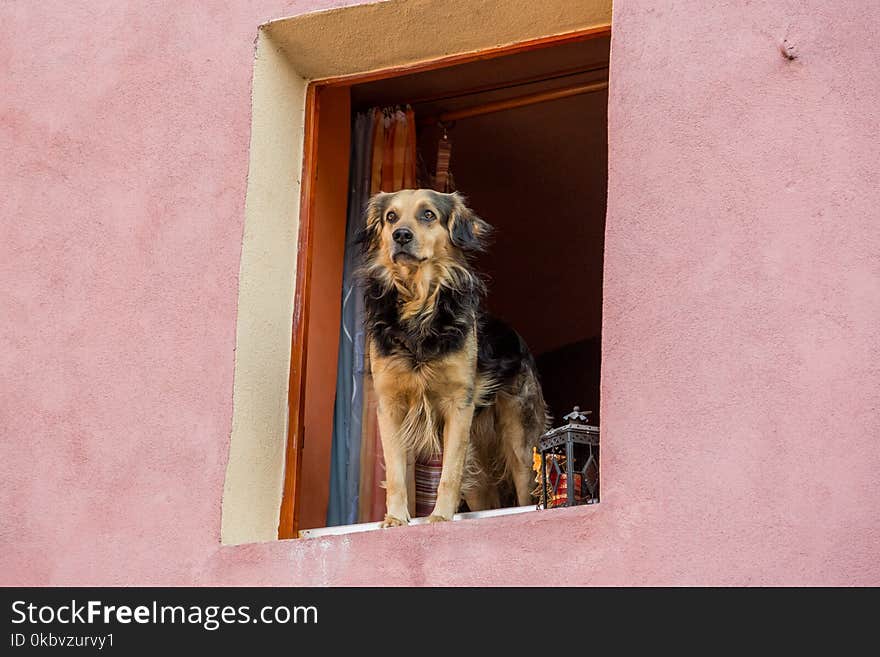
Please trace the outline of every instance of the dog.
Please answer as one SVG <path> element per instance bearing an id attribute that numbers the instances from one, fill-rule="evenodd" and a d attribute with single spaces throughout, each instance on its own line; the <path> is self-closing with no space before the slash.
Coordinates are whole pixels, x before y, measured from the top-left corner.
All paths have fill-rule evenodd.
<path id="1" fill-rule="evenodd" d="M 510 504 L 529 505 L 534 497 L 533 448 L 550 423 L 534 360 L 525 342 L 514 330 L 482 310 L 486 284 L 472 266 L 473 255 L 485 250 L 492 228 L 467 207 L 463 196 L 420 189 L 376 194 L 367 203 L 364 226 L 359 237 L 364 258 L 359 274 L 364 296 L 367 349 L 373 385 L 378 398 L 378 420 L 386 469 L 386 513 L 382 527 L 407 525 L 415 511 L 413 465 L 419 455 L 444 454 L 436 502 L 428 522 L 450 521 L 464 499 L 471 512 Z"/>

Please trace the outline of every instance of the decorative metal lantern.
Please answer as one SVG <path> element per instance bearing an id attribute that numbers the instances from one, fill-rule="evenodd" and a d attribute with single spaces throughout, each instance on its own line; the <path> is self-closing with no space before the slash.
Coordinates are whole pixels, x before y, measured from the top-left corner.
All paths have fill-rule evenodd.
<path id="1" fill-rule="evenodd" d="M 599 502 L 599 427 L 587 423 L 589 412 L 581 412 L 579 407 L 575 406 L 573 411 L 564 417 L 568 424 L 553 429 L 544 434 L 539 440 L 540 460 L 540 478 L 539 501 L 541 507 L 546 509 Z"/>

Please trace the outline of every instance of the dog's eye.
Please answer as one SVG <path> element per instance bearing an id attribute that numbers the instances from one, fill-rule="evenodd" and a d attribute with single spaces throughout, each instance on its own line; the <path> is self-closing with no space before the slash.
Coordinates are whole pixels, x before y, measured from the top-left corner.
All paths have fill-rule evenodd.
<path id="1" fill-rule="evenodd" d="M 423 215 L 423 217 L 424 221 L 429 222 L 434 221 L 436 217 L 434 213 L 430 210 L 426 210 Z"/>
<path id="2" fill-rule="evenodd" d="M 396 222 L 398 218 L 395 212 L 394 211 L 390 211 L 386 214 L 385 218 L 388 223 L 392 223 Z"/>

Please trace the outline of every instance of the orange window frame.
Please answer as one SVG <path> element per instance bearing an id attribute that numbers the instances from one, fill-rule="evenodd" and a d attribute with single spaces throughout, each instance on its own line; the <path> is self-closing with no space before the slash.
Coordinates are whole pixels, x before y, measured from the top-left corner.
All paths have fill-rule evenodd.
<path id="1" fill-rule="evenodd" d="M 342 145 L 347 149 L 350 120 L 340 120 L 340 113 L 330 118 L 328 108 L 338 102 L 350 117 L 350 89 L 352 85 L 489 59 L 611 35 L 610 25 L 565 34 L 546 37 L 471 53 L 453 55 L 410 65 L 393 67 L 372 72 L 311 81 L 306 91 L 304 144 L 296 275 L 288 401 L 289 414 L 283 489 L 278 529 L 278 538 L 296 538 L 300 526 L 306 432 L 309 328 L 316 300 L 313 296 L 313 266 L 316 256 L 316 217 L 320 216 L 321 231 L 342 227 L 331 234 L 320 234 L 322 263 L 328 258 L 339 269 L 321 273 L 322 280 L 335 280 L 341 276 L 344 229 L 347 217 L 344 200 L 348 191 L 348 153 L 339 151 Z M 333 193 L 318 194 L 322 179 L 334 187 Z M 335 346 L 326 360 L 333 363 L 333 378 L 335 382 L 335 359 L 337 350 Z M 327 309 L 324 318 L 332 324 L 333 312 Z M 329 419 L 332 430 L 332 404 Z M 335 306 L 339 307 L 339 299 L 334 297 Z M 320 109 L 324 100 L 325 112 Z"/>

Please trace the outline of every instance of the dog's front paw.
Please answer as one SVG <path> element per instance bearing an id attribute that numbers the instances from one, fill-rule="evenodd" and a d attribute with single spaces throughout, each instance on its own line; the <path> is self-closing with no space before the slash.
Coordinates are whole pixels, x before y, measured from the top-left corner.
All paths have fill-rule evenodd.
<path id="1" fill-rule="evenodd" d="M 427 522 L 431 524 L 436 523 L 449 521 L 449 519 L 441 515 L 433 514 L 427 518 Z"/>
<path id="2" fill-rule="evenodd" d="M 380 526 L 383 528 L 387 528 L 401 526 L 406 526 L 409 522 L 402 520 L 390 515 L 386 515 Z"/>

